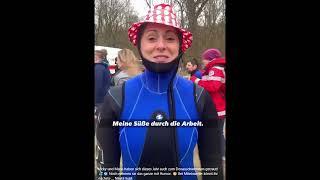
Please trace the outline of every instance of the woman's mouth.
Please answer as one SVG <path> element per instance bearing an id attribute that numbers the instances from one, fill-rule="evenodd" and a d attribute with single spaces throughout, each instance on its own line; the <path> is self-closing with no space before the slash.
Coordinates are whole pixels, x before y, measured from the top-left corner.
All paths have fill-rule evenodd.
<path id="1" fill-rule="evenodd" d="M 157 60 L 158 63 L 164 63 L 168 61 L 169 56 L 163 55 L 159 55 L 152 57 L 156 60 Z"/>

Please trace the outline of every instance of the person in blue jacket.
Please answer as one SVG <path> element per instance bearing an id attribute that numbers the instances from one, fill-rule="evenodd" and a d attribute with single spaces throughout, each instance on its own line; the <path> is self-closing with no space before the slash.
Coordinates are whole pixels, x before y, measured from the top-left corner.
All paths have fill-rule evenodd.
<path id="1" fill-rule="evenodd" d="M 197 176 L 193 161 L 195 145 L 198 144 L 201 167 L 209 170 L 203 174 L 202 179 L 223 180 L 221 146 L 222 126 L 219 120 L 213 103 L 207 91 L 177 74 L 178 66 L 182 56 L 192 43 L 192 34 L 180 27 L 172 6 L 165 4 L 158 4 L 151 9 L 143 21 L 133 24 L 128 31 L 129 40 L 138 48 L 145 69 L 143 73 L 130 79 L 120 86 L 111 87 L 106 96 L 103 104 L 99 111 L 98 125 L 96 136 L 103 153 L 99 162 L 102 167 L 98 173 L 100 177 L 114 178 L 119 175 L 126 179 L 138 180 L 145 179 L 151 180 L 164 179 L 196 180 Z M 119 173 L 121 155 L 122 157 L 122 169 Z"/>
<path id="2" fill-rule="evenodd" d="M 95 62 L 94 60 L 95 66 L 95 105 L 97 106 L 103 103 L 104 97 L 106 95 L 108 88 L 109 90 L 111 78 L 109 69 L 107 64 L 103 63 L 104 56 L 104 52 L 99 50 L 96 50 L 95 53 Z"/>
<path id="3" fill-rule="evenodd" d="M 200 71 L 200 67 L 196 59 L 194 58 L 190 59 L 189 59 L 185 62 L 187 62 L 186 65 L 187 72 L 191 75 L 189 76 L 194 76 L 200 79 L 202 79 L 202 72 Z"/>

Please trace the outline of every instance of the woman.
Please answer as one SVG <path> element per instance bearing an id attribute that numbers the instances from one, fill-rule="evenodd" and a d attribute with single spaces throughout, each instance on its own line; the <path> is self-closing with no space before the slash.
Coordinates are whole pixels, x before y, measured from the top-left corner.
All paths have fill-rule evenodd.
<path id="1" fill-rule="evenodd" d="M 132 51 L 128 49 L 123 49 L 118 52 L 117 62 L 117 66 L 120 71 L 117 72 L 114 76 L 112 80 L 113 85 L 115 85 L 115 86 L 123 84 L 123 82 L 134 76 L 135 76 L 141 73 L 142 72 L 140 66 L 139 68 L 139 64 L 138 59 L 137 59 Z"/>
<path id="2" fill-rule="evenodd" d="M 122 175 L 135 179 L 179 179 L 183 180 L 198 179 L 193 168 L 193 156 L 195 145 L 198 144 L 200 160 L 202 168 L 218 168 L 217 175 L 203 176 L 203 179 L 222 179 L 221 162 L 221 144 L 222 128 L 217 119 L 217 113 L 208 93 L 200 87 L 178 75 L 177 71 L 180 59 L 185 51 L 191 46 L 193 34 L 179 27 L 178 22 L 171 6 L 167 4 L 157 4 L 150 10 L 144 21 L 133 24 L 128 31 L 130 41 L 137 47 L 146 70 L 141 74 L 128 80 L 120 86 L 111 88 L 105 98 L 104 104 L 101 109 L 101 117 L 97 133 L 97 137 L 103 149 L 103 166 L 107 168 L 106 176 L 113 175 L 114 167 L 119 167 L 120 156 L 122 155 Z M 198 122 L 199 120 L 204 126 L 172 126 L 176 123 Z M 161 174 L 168 173 L 171 175 L 147 175 L 142 173 L 151 173 L 153 167 L 162 169 Z M 163 123 L 162 127 L 149 126 L 152 122 Z M 184 175 L 175 175 L 176 171 Z M 170 168 L 175 168 L 175 174 Z M 168 122 L 169 126 L 164 122 Z M 137 126 L 131 124 L 138 124 Z"/>

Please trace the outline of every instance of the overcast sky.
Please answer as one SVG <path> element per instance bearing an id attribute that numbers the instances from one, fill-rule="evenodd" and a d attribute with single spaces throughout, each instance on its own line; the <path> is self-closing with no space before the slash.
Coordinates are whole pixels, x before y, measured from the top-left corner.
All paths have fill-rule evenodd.
<path id="1" fill-rule="evenodd" d="M 138 12 L 139 16 L 139 17 L 144 16 L 146 15 L 149 8 L 146 3 L 145 0 L 132 0 L 131 3 L 136 11 Z"/>

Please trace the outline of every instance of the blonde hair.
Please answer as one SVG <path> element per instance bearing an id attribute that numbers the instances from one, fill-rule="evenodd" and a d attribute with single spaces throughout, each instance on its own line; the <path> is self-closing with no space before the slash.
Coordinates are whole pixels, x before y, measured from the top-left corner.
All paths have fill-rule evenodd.
<path id="1" fill-rule="evenodd" d="M 129 76 L 133 76 L 137 75 L 141 73 L 141 70 L 138 59 L 137 59 L 132 50 L 127 49 L 123 49 L 118 52 L 118 53 L 117 61 L 120 61 L 122 64 L 121 69 L 126 72 Z"/>

